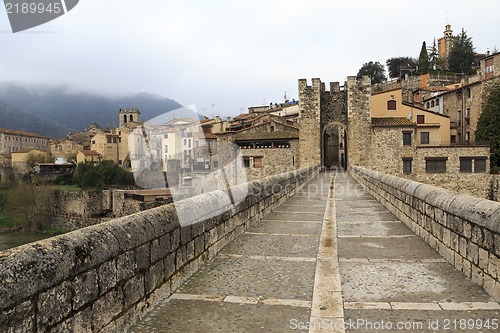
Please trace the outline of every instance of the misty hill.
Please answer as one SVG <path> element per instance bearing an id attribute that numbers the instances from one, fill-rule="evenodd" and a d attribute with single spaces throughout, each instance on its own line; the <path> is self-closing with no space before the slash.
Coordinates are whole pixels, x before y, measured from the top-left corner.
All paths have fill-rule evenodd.
<path id="1" fill-rule="evenodd" d="M 118 126 L 118 112 L 120 108 L 138 108 L 141 112 L 141 120 L 145 121 L 169 111 L 179 108 L 181 105 L 175 101 L 161 96 L 148 93 L 140 93 L 117 96 L 106 96 L 88 92 L 76 91 L 64 86 L 54 87 L 43 86 L 31 87 L 26 87 L 10 83 L 0 83 L 0 128 L 6 128 L 33 132 L 55 138 L 63 137 L 70 132 L 83 131 L 91 122 L 96 122 L 103 127 Z"/>

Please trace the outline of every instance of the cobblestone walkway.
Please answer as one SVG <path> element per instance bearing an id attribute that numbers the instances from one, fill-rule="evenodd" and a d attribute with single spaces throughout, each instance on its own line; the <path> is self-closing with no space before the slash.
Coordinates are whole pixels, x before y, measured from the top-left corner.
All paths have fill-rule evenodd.
<path id="1" fill-rule="evenodd" d="M 133 333 L 162 332 L 404 332 L 498 332 L 499 306 L 482 289 L 465 278 L 380 204 L 362 190 L 361 186 L 346 173 L 336 174 L 333 193 L 332 173 L 323 173 L 305 185 L 303 189 L 226 247 L 168 299 L 164 301 L 128 331 Z"/>

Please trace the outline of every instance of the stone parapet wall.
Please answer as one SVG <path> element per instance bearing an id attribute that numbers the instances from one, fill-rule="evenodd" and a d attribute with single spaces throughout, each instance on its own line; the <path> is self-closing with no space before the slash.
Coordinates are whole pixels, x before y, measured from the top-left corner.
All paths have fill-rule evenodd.
<path id="1" fill-rule="evenodd" d="M 245 231 L 248 227 L 298 191 L 302 185 L 318 172 L 318 167 L 310 167 L 235 186 L 230 189 L 230 194 L 222 190 L 215 191 L 85 228 L 59 236 L 0 252 L 0 329 L 5 332 L 122 332 L 149 309 L 173 292 L 204 263 L 211 258 L 230 241 Z M 241 198 L 235 204 L 231 204 L 234 198 Z"/>
<path id="2" fill-rule="evenodd" d="M 490 189 L 489 193 L 490 199 L 495 201 L 500 202 L 500 174 L 494 174 L 490 175 Z"/>
<path id="3" fill-rule="evenodd" d="M 480 285 L 493 297 L 498 301 L 500 300 L 500 203 L 467 195 L 456 194 L 441 188 L 404 179 L 355 166 L 350 166 L 350 173 L 366 190 L 386 207 L 398 218 L 433 247 L 449 262 L 474 282 Z"/>

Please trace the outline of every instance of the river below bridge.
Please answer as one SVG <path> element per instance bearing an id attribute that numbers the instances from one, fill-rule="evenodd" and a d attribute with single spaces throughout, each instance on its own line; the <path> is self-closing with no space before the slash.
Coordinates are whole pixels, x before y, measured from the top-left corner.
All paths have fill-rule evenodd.
<path id="1" fill-rule="evenodd" d="M 39 233 L 29 232 L 8 232 L 6 233 L 0 233 L 0 251 L 15 247 L 32 242 L 51 237 L 52 236 Z"/>

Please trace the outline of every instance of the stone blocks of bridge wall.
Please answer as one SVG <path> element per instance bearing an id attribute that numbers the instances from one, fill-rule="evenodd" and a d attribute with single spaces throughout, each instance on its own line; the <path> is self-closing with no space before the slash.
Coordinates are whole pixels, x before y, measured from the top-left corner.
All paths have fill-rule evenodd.
<path id="1" fill-rule="evenodd" d="M 233 195 L 242 194 L 244 199 L 236 205 L 231 205 L 224 192 L 218 191 L 207 193 L 172 204 L 145 211 L 16 248 L 0 252 L 0 332 L 121 332 L 154 305 L 167 297 L 204 263 L 211 258 L 230 241 L 242 233 L 253 223 L 290 197 L 308 180 L 317 173 L 317 168 L 305 168 L 299 170 L 270 177 L 230 188 Z M 191 217 L 191 223 L 180 225 L 179 214 Z"/>
<path id="2" fill-rule="evenodd" d="M 385 206 L 397 217 L 441 254 L 444 258 L 470 279 L 481 286 L 496 300 L 500 302 L 500 203 L 467 195 L 456 194 L 444 189 L 381 173 L 356 166 L 351 166 L 350 171 L 353 177 L 373 196 Z"/>

